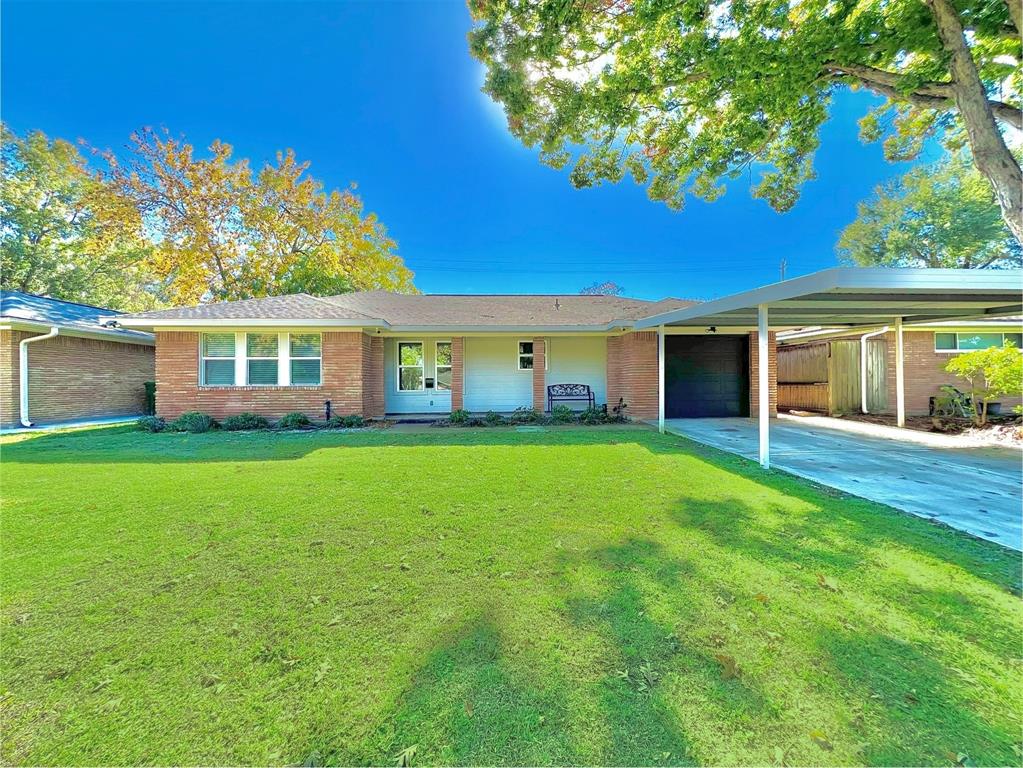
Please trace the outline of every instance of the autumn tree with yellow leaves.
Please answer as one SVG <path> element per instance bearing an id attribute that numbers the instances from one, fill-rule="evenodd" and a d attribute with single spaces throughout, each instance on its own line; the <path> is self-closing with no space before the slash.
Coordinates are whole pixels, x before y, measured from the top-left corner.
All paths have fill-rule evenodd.
<path id="1" fill-rule="evenodd" d="M 13 200 L 5 196 L 0 231 L 4 262 L 4 286 L 75 300 L 98 299 L 87 278 L 97 264 L 124 283 L 102 293 L 102 303 L 119 308 L 135 308 L 147 304 L 189 304 L 304 292 L 320 296 L 373 288 L 413 292 L 412 275 L 396 252 L 396 245 L 374 214 L 367 214 L 354 188 L 328 191 L 288 149 L 254 173 L 245 159 L 234 159 L 231 145 L 217 140 L 209 148 L 208 157 L 197 157 L 191 144 L 148 128 L 133 134 L 126 152 L 93 151 L 101 167 L 92 171 L 73 145 L 35 133 L 22 140 L 5 130 L 5 146 L 32 153 L 33 162 L 4 163 L 4 188 L 28 190 Z M 17 279 L 26 275 L 47 275 L 46 281 Z M 59 234 L 40 245 L 40 232 Z M 72 254 L 82 269 L 67 269 Z"/>

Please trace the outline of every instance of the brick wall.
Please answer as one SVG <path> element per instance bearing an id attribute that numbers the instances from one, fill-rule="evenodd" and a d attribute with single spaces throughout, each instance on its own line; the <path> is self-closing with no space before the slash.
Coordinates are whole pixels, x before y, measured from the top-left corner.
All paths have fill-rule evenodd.
<path id="1" fill-rule="evenodd" d="M 954 375 L 944 371 L 944 366 L 955 354 L 936 352 L 934 348 L 934 331 L 903 331 L 904 348 L 905 406 L 907 415 L 926 415 L 929 410 L 929 397 L 941 395 L 939 387 L 947 383 L 965 390 L 965 382 Z M 886 412 L 892 414 L 896 413 L 896 343 L 894 330 L 884 335 L 887 348 L 887 387 L 889 407 Z M 1013 406 L 1020 404 L 1021 398 L 999 398 L 1003 413 L 1010 413 Z"/>
<path id="2" fill-rule="evenodd" d="M 382 337 L 376 336 L 363 335 L 363 390 L 362 394 L 363 404 L 361 414 L 367 417 L 382 417 L 385 411 L 384 396 L 384 343 Z"/>
<path id="3" fill-rule="evenodd" d="M 61 335 L 29 345 L 29 408 L 32 421 L 39 424 L 138 414 L 143 412 L 145 405 L 144 382 L 154 380 L 154 349 L 149 346 Z M 19 423 L 19 341 L 39 333 L 17 331 L 0 331 L 0 424 L 11 426 Z"/>
<path id="4" fill-rule="evenodd" d="M 546 377 L 545 373 L 546 363 L 546 357 L 545 338 L 536 336 L 533 340 L 532 399 L 534 409 L 541 412 L 546 410 Z"/>
<path id="5" fill-rule="evenodd" d="M 333 411 L 340 414 L 361 413 L 368 407 L 383 411 L 383 340 L 374 338 L 367 341 L 361 331 L 322 332 L 322 384 L 318 386 L 279 387 L 273 386 L 199 387 L 198 382 L 198 356 L 199 334 L 195 332 L 161 332 L 157 334 L 156 373 L 158 415 L 170 419 L 188 411 L 203 411 L 219 418 L 249 410 L 273 419 L 297 410 L 313 418 L 323 418 L 324 400 L 331 400 Z M 379 386 L 364 399 L 364 376 L 371 380 L 379 380 Z"/>
<path id="6" fill-rule="evenodd" d="M 758 334 L 755 330 L 749 333 L 750 361 L 750 416 L 754 418 L 758 417 L 759 411 L 759 355 Z M 777 416 L 777 348 L 775 332 L 768 332 L 768 366 L 769 388 L 769 412 L 771 417 Z"/>
<path id="7" fill-rule="evenodd" d="M 20 334 L 10 331 L 0 331 L 0 425 L 7 427 L 18 423 L 19 417 L 19 399 L 18 388 L 19 374 L 18 339 L 25 334 Z"/>
<path id="8" fill-rule="evenodd" d="M 616 405 L 621 397 L 628 405 L 627 413 L 632 419 L 647 419 L 656 418 L 658 414 L 658 379 L 657 332 L 637 332 L 607 338 L 607 400 L 610 408 Z"/>

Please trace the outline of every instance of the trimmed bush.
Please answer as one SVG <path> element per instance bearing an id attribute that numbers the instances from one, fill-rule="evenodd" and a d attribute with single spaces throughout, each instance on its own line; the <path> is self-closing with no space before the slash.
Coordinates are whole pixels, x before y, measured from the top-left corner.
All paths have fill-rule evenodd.
<path id="1" fill-rule="evenodd" d="M 471 417 L 469 412 L 463 409 L 456 409 L 451 412 L 448 418 L 449 422 L 454 425 L 464 425 L 468 423 Z"/>
<path id="2" fill-rule="evenodd" d="M 159 417 L 153 416 L 146 416 L 139 418 L 136 422 L 136 428 L 141 431 L 146 431 L 152 433 L 156 433 L 164 431 L 167 427 L 165 420 Z"/>
<path id="3" fill-rule="evenodd" d="M 576 415 L 572 409 L 565 405 L 557 405 L 552 408 L 550 415 L 553 422 L 559 424 L 563 424 L 570 423 L 576 420 Z"/>
<path id="4" fill-rule="evenodd" d="M 499 426 L 505 423 L 504 417 L 493 411 L 488 411 L 483 418 L 484 423 L 488 426 Z"/>
<path id="5" fill-rule="evenodd" d="M 260 430 L 269 428 L 269 421 L 263 416 L 249 412 L 239 413 L 226 418 L 221 421 L 220 426 L 223 430 L 231 431 L 252 430 Z"/>
<path id="6" fill-rule="evenodd" d="M 291 412 L 282 417 L 276 424 L 276 429 L 287 430 L 305 429 L 312 426 L 309 418 L 304 414 L 300 412 Z"/>
<path id="7" fill-rule="evenodd" d="M 587 408 L 580 413 L 578 417 L 580 422 L 587 425 L 597 425 L 607 423 L 609 419 L 605 408 L 593 406 Z"/>
<path id="8" fill-rule="evenodd" d="M 203 412 L 186 412 L 181 415 L 170 423 L 169 427 L 176 431 L 194 433 L 204 433 L 209 431 L 216 426 L 216 422 L 211 415 Z"/>
<path id="9" fill-rule="evenodd" d="M 336 429 L 341 428 L 349 429 L 356 428 L 360 428 L 366 426 L 366 422 L 362 415 L 358 414 L 351 414 L 343 416 L 335 413 L 327 423 L 328 428 Z"/>
<path id="10" fill-rule="evenodd" d="M 535 409 L 524 407 L 520 407 L 515 410 L 510 417 L 511 422 L 517 424 L 532 424 L 541 423 L 544 418 L 543 414 Z"/>

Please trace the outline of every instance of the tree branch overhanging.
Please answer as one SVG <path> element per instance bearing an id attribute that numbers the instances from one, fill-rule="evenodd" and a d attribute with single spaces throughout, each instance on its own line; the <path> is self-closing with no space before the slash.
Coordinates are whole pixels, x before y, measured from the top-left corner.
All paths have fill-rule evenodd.
<path id="1" fill-rule="evenodd" d="M 897 101 L 903 101 L 920 108 L 946 111 L 955 108 L 955 97 L 953 83 L 927 82 L 907 93 L 897 87 L 900 78 L 897 74 L 861 65 L 844 65 L 833 62 L 827 62 L 824 67 L 834 76 L 852 78 L 874 92 Z M 1012 126 L 1019 130 L 1023 130 L 1023 112 L 1015 106 L 1000 101 L 988 99 L 988 103 L 995 118 Z"/>

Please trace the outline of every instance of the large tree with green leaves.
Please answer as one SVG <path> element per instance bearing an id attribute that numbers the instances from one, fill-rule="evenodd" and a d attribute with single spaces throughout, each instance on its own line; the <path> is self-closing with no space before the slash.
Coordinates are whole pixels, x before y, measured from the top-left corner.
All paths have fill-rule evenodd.
<path id="1" fill-rule="evenodd" d="M 1021 128 L 1020 9 L 1016 0 L 468 0 L 476 23 L 469 36 L 472 53 L 488 67 L 484 90 L 505 106 L 510 130 L 528 146 L 540 146 L 542 160 L 558 168 L 574 161 L 571 178 L 578 187 L 622 179 L 626 173 L 648 188 L 650 197 L 680 208 L 688 191 L 710 201 L 723 193 L 722 181 L 762 164 L 763 171 L 753 193 L 783 212 L 795 203 L 800 185 L 814 176 L 812 161 L 834 89 L 845 86 L 866 88 L 886 98 L 885 104 L 864 119 L 861 131 L 867 139 L 884 138 L 889 158 L 914 157 L 926 137 L 937 134 L 968 143 L 977 168 L 992 185 L 1003 216 L 1016 238 L 1023 241 L 1023 175 L 1001 132 L 1003 126 Z"/>
<path id="2" fill-rule="evenodd" d="M 0 126 L 0 153 L 3 163 L 0 190 L 0 283 L 5 288 L 126 310 L 147 309 L 159 305 L 159 287 L 145 268 L 149 245 L 141 235 L 141 221 L 134 207 L 95 178 L 77 147 L 64 140 L 51 140 L 38 130 L 21 137 L 5 126 Z"/>
<path id="3" fill-rule="evenodd" d="M 1007 228 L 988 184 L 965 156 L 958 154 L 929 165 L 920 166 L 876 189 L 874 196 L 859 205 L 857 219 L 842 232 L 837 249 L 841 260 L 864 266 L 900 266 L 946 268 L 1002 268 L 1023 266 L 1023 249 Z"/>

